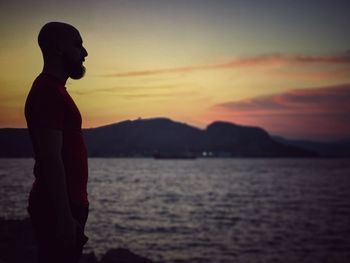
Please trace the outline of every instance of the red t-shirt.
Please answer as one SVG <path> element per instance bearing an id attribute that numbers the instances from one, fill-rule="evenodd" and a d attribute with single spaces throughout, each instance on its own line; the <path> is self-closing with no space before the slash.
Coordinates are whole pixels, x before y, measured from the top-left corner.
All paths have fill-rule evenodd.
<path id="1" fill-rule="evenodd" d="M 35 80 L 28 95 L 25 106 L 25 115 L 29 132 L 34 128 L 45 128 L 58 130 L 62 131 L 62 159 L 65 170 L 67 190 L 69 199 L 72 204 L 78 205 L 86 207 L 89 205 L 87 193 L 88 168 L 87 155 L 87 151 L 82 132 L 81 125 L 82 121 L 80 113 L 75 103 L 66 90 L 64 83 L 52 76 L 41 73 Z M 36 146 L 36 143 L 31 136 L 35 157 L 35 164 L 34 169 L 35 181 L 30 194 L 40 192 L 40 162 L 39 153 Z"/>

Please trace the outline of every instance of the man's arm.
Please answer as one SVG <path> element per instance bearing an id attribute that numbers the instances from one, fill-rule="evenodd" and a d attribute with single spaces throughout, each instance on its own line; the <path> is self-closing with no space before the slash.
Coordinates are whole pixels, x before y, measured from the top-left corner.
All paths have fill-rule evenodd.
<path id="1" fill-rule="evenodd" d="M 39 153 L 40 170 L 40 174 L 42 181 L 49 193 L 53 202 L 53 206 L 57 213 L 57 218 L 56 233 L 60 238 L 64 239 L 67 245 L 71 245 L 75 243 L 75 223 L 71 213 L 65 175 L 65 171 L 61 155 L 62 141 L 62 131 L 51 129 L 36 129 L 31 132 Z"/>

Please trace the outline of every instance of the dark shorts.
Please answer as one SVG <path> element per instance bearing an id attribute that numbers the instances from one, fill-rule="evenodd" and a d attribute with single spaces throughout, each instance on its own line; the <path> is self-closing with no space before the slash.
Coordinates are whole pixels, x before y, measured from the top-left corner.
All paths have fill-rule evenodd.
<path id="1" fill-rule="evenodd" d="M 37 244 L 37 263 L 45 263 L 50 262 L 54 263 L 58 262 L 77 263 L 81 256 L 83 248 L 88 239 L 84 232 L 86 221 L 87 221 L 89 208 L 71 204 L 71 211 L 74 218 L 78 221 L 82 228 L 77 228 L 77 241 L 74 247 L 67 249 L 62 243 L 62 241 L 58 241 L 55 237 L 55 227 L 57 216 L 52 208 L 52 203 L 47 200 L 47 198 L 35 198 L 31 197 L 29 200 L 28 210 L 31 220 Z"/>

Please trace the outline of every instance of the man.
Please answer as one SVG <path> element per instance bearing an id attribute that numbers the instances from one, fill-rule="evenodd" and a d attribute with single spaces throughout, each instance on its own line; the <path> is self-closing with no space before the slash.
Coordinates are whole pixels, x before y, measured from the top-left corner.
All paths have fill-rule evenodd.
<path id="1" fill-rule="evenodd" d="M 82 43 L 82 39 L 78 30 L 69 24 L 58 22 L 50 22 L 43 26 L 38 37 L 38 43 L 41 49 L 44 61 L 43 70 L 34 81 L 27 98 L 25 106 L 25 116 L 34 151 L 35 159 L 34 173 L 35 179 L 29 196 L 28 209 L 38 246 L 38 263 L 59 262 L 73 263 L 78 262 L 87 239 L 83 232 L 88 215 L 87 181 L 88 175 L 87 152 L 81 129 L 81 116 L 77 107 L 64 86 L 68 78 L 79 79 L 83 77 L 85 72 L 83 62 L 88 54 Z"/>

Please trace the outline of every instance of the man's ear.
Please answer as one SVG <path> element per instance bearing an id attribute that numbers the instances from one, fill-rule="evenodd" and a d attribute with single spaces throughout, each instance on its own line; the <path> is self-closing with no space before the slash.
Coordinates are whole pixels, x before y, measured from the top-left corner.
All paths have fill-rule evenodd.
<path id="1" fill-rule="evenodd" d="M 63 53 L 63 49 L 62 45 L 61 45 L 57 43 L 56 43 L 53 50 L 56 55 L 62 56 L 64 52 Z"/>

